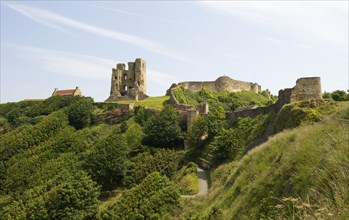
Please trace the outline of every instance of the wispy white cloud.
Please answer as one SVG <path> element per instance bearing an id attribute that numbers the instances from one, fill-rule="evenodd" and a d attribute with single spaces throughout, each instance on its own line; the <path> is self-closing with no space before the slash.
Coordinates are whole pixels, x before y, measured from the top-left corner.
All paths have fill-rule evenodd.
<path id="1" fill-rule="evenodd" d="M 41 48 L 24 45 L 12 44 L 3 44 L 3 46 L 6 46 L 14 50 L 16 56 L 20 58 L 25 60 L 29 60 L 35 64 L 43 70 L 48 73 L 52 73 L 56 74 L 73 76 L 82 78 L 95 79 L 103 79 L 110 78 L 111 68 L 118 62 L 113 60 L 104 58 L 60 51 Z"/>
<path id="2" fill-rule="evenodd" d="M 118 63 L 124 63 L 121 61 L 117 61 L 110 59 L 73 53 L 66 52 L 35 47 L 25 45 L 11 44 L 3 44 L 2 46 L 9 47 L 15 51 L 15 55 L 22 59 L 29 60 L 46 72 L 56 74 L 90 79 L 105 80 L 109 80 L 111 76 L 111 69 Z M 147 72 L 147 82 L 153 86 L 168 86 L 175 81 L 175 77 L 156 70 L 148 69 Z"/>
<path id="3" fill-rule="evenodd" d="M 188 25 L 185 23 L 177 20 L 164 18 L 160 17 L 143 14 L 136 13 L 128 11 L 118 9 L 107 7 L 102 6 L 98 5 L 89 5 L 92 7 L 99 8 L 108 11 L 115 12 L 127 15 L 135 16 L 145 18 L 151 19 L 159 21 L 174 23 L 180 24 L 183 25 Z"/>
<path id="4" fill-rule="evenodd" d="M 175 52 L 171 49 L 159 43 L 136 36 L 131 35 L 118 32 L 95 26 L 72 19 L 63 16 L 49 11 L 34 7 L 24 5 L 20 4 L 10 3 L 5 3 L 4 5 L 39 23 L 60 31 L 67 32 L 66 28 L 73 28 L 99 35 L 116 40 L 125 42 L 148 50 L 180 60 L 184 60 L 183 56 Z"/>
<path id="5" fill-rule="evenodd" d="M 266 27 L 296 35 L 308 41 L 312 41 L 317 40 L 348 45 L 348 1 L 309 1 L 305 2 L 299 1 L 248 1 L 244 2 L 240 1 L 236 2 L 222 1 L 204 1 L 203 4 L 209 7 L 228 13 L 237 18 L 248 22 L 252 22 Z"/>

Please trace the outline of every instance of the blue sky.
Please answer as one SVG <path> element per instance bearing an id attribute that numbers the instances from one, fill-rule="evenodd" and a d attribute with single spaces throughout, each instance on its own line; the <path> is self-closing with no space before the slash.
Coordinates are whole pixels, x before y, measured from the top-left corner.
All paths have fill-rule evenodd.
<path id="1" fill-rule="evenodd" d="M 223 74 L 238 80 L 256 82 L 274 94 L 280 89 L 293 87 L 297 78 L 308 76 L 320 76 L 322 81 L 322 89 L 328 91 L 348 89 L 348 1 L 249 1 L 221 2 L 177 1 L 170 2 L 150 1 L 106 1 L 102 2 L 86 1 L 17 1 L 1 1 L 1 103 L 26 99 L 45 98 L 49 97 L 55 88 L 66 89 L 80 87 L 84 95 L 93 97 L 97 101 L 102 101 L 109 97 L 111 70 L 117 63 L 133 61 L 137 58 L 144 58 L 147 63 L 147 93 L 152 96 L 164 95 L 166 90 L 173 82 L 214 80 Z"/>

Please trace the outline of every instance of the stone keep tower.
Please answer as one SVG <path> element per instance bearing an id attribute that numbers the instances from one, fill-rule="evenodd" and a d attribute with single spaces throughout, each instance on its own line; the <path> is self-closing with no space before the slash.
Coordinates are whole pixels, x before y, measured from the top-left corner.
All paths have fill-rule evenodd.
<path id="1" fill-rule="evenodd" d="M 128 68 L 127 70 L 125 64 L 117 64 L 116 67 L 112 69 L 111 89 L 109 98 L 105 101 L 111 101 L 134 100 L 141 100 L 147 98 L 146 91 L 146 62 L 138 57 L 134 62 L 128 62 Z"/>

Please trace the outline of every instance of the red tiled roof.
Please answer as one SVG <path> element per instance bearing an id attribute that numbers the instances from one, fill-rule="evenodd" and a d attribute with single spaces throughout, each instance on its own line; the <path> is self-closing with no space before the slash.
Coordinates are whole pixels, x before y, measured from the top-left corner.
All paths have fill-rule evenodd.
<path id="1" fill-rule="evenodd" d="M 58 95 L 74 95 L 75 89 L 71 90 L 58 90 L 53 94 Z"/>

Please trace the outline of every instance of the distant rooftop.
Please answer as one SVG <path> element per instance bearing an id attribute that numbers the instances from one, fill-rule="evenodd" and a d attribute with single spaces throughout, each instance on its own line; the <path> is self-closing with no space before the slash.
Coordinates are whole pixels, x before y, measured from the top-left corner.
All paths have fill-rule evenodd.
<path id="1" fill-rule="evenodd" d="M 59 89 L 57 88 L 56 87 L 52 95 L 53 96 L 62 96 L 67 95 L 76 96 L 80 96 L 82 95 L 80 90 L 79 87 L 74 88 L 76 89 L 61 90 L 57 90 Z"/>

